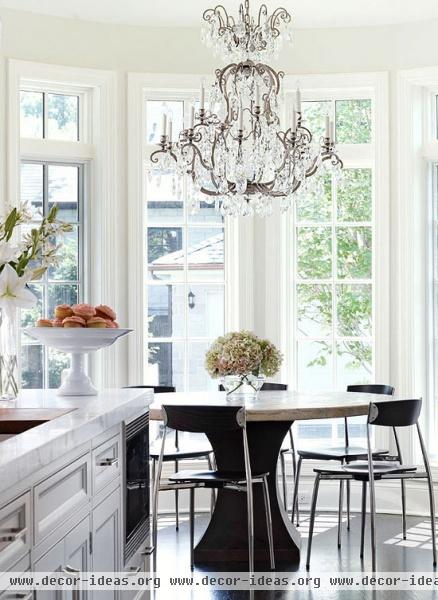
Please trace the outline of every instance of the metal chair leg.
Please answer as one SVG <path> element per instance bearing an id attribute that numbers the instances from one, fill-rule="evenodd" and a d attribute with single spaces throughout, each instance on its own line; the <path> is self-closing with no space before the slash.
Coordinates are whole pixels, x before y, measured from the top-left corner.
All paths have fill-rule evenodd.
<path id="1" fill-rule="evenodd" d="M 403 539 L 406 540 L 406 489 L 405 480 L 401 478 L 401 487 L 402 509 L 402 521 Z"/>
<path id="2" fill-rule="evenodd" d="M 194 504 L 195 488 L 190 488 L 189 502 L 190 522 L 190 564 L 192 571 L 194 567 Z"/>
<path id="3" fill-rule="evenodd" d="M 159 484 L 160 474 L 157 470 L 156 465 L 156 461 L 154 458 L 152 462 L 153 484 L 152 511 L 152 545 L 154 549 L 153 554 L 153 569 L 156 573 L 157 559 L 157 533 L 158 527 L 157 523 L 158 519 L 158 500 Z"/>
<path id="4" fill-rule="evenodd" d="M 320 479 L 320 475 L 318 473 L 315 479 L 312 498 L 311 508 L 309 529 L 307 549 L 306 565 L 306 569 L 309 570 L 310 566 L 311 549 L 313 536 L 314 525 L 316 508 Z"/>
<path id="5" fill-rule="evenodd" d="M 362 494 L 361 517 L 361 530 L 360 553 L 360 558 L 362 559 L 364 555 L 364 537 L 365 533 L 366 515 L 366 508 L 367 500 L 366 496 L 367 490 L 367 482 L 363 480 L 362 485 Z"/>
<path id="6" fill-rule="evenodd" d="M 249 485 L 247 485 L 247 497 L 248 537 L 249 564 L 249 572 L 252 573 L 254 572 L 254 526 L 253 503 L 253 496 L 252 483 Z"/>
<path id="7" fill-rule="evenodd" d="M 275 561 L 273 544 L 273 540 L 272 519 L 268 486 L 267 479 L 266 476 L 263 480 L 263 491 L 265 510 L 267 530 L 268 542 L 269 546 L 270 562 L 270 566 L 271 570 L 275 570 Z"/>
<path id="8" fill-rule="evenodd" d="M 286 476 L 285 459 L 285 455 L 282 451 L 280 454 L 281 471 L 282 475 L 283 502 L 285 511 L 287 511 L 287 493 Z"/>
<path id="9" fill-rule="evenodd" d="M 430 471 L 428 468 L 428 475 L 427 479 L 428 483 L 429 498 L 430 508 L 431 528 L 432 538 L 433 562 L 434 568 L 437 564 L 436 538 L 435 515 L 435 505 L 434 498 L 433 483 L 431 477 Z"/>
<path id="10" fill-rule="evenodd" d="M 179 529 L 179 491 L 177 488 L 175 491 L 175 521 L 176 531 L 180 530 Z M 175 472 L 178 472 L 178 460 L 175 460 Z"/>
<path id="11" fill-rule="evenodd" d="M 292 463 L 293 479 L 295 482 L 297 467 L 296 458 L 294 446 L 293 441 L 293 437 L 290 429 L 291 442 L 291 446 L 292 452 L 291 451 L 292 459 Z M 297 517 L 297 524 L 299 520 L 299 507 L 298 498 L 297 500 L 295 509 Z"/>
<path id="12" fill-rule="evenodd" d="M 369 482 L 370 494 L 370 511 L 371 533 L 371 540 L 372 562 L 372 571 L 375 572 L 376 570 L 376 543 L 375 520 L 376 516 L 375 503 L 375 490 L 374 479 L 375 478 L 371 477 Z"/>
<path id="13" fill-rule="evenodd" d="M 346 490 L 347 510 L 347 531 L 351 530 L 350 529 L 350 480 L 346 480 Z"/>
<path id="14" fill-rule="evenodd" d="M 297 464 L 294 485 L 294 489 L 292 505 L 292 509 L 291 520 L 293 524 L 295 517 L 295 510 L 298 504 L 298 496 L 299 480 L 302 461 L 301 455 Z M 296 514 L 297 518 L 296 526 L 299 527 L 299 517 L 298 510 Z"/>
<path id="15" fill-rule="evenodd" d="M 210 505 L 210 515 L 214 514 L 213 513 L 214 508 L 215 504 L 215 492 L 214 488 L 211 488 Z M 208 463 L 208 466 L 209 470 L 213 470 L 213 464 L 211 459 L 211 455 L 208 455 L 207 459 Z"/>
<path id="16" fill-rule="evenodd" d="M 339 482 L 339 497 L 338 520 L 338 538 L 337 542 L 338 548 L 341 548 L 342 525 L 343 507 L 343 497 L 344 481 L 341 479 Z"/>

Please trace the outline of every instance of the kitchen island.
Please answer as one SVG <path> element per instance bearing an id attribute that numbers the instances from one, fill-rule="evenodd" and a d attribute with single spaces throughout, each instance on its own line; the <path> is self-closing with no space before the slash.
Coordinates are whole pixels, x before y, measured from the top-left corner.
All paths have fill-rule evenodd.
<path id="1" fill-rule="evenodd" d="M 128 448 L 136 443 L 147 449 L 148 439 L 149 404 L 153 401 L 153 391 L 148 389 L 109 389 L 93 397 L 61 397 L 53 390 L 23 390 L 15 401 L 0 401 L 0 571 L 41 571 L 52 572 L 70 569 L 104 571 L 132 571 L 148 567 L 149 525 L 149 477 L 147 451 L 140 465 L 135 465 L 142 478 L 137 490 L 143 500 L 143 519 L 137 524 L 127 517 L 127 480 L 130 460 L 126 460 Z M 106 591 L 108 599 L 117 597 L 115 592 Z M 127 598 L 143 597 L 133 592 Z M 131 429 L 137 437 L 128 439 Z"/>

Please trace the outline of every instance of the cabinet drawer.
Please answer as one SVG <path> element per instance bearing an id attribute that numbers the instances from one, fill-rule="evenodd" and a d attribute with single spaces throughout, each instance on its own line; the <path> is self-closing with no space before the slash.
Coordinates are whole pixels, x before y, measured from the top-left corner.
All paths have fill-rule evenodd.
<path id="1" fill-rule="evenodd" d="M 11 591 L 9 587 L 0 593 L 0 600 L 33 600 L 34 595 L 32 591 L 27 591 L 23 590 L 17 591 Z M 28 573 L 30 576 L 30 556 L 29 552 L 26 556 L 21 559 L 15 564 L 10 567 L 9 571 L 19 574 L 20 577 L 27 577 Z"/>
<path id="2" fill-rule="evenodd" d="M 30 533 L 31 529 L 30 522 L 30 491 L 0 509 L 0 571 L 6 571 L 22 556 L 29 551 L 31 544 Z"/>
<path id="3" fill-rule="evenodd" d="M 59 471 L 35 487 L 34 501 L 35 509 L 35 544 L 39 542 L 65 520 L 70 517 L 75 508 L 89 501 L 91 493 L 90 455 L 85 455 Z"/>
<path id="4" fill-rule="evenodd" d="M 108 484 L 112 480 L 120 475 L 121 462 L 120 447 L 120 434 L 108 440 L 96 448 L 92 453 L 93 487 L 93 494 L 95 494 Z"/>

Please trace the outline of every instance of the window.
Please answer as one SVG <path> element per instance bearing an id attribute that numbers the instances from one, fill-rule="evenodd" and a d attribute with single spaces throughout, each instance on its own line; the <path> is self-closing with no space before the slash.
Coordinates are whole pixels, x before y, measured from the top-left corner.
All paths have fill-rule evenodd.
<path id="1" fill-rule="evenodd" d="M 374 381 L 374 334 L 373 330 L 374 310 L 374 242 L 373 159 L 363 160 L 363 151 L 354 150 L 372 142 L 372 101 L 366 98 L 348 99 L 306 101 L 302 104 L 305 122 L 318 138 L 323 132 L 325 114 L 330 114 L 336 124 L 336 135 L 339 154 L 344 161 L 344 171 L 339 181 L 326 172 L 319 176 L 316 185 L 297 197 L 292 232 L 294 247 L 291 252 L 293 259 L 290 267 L 293 274 L 293 324 L 294 386 L 301 391 L 345 390 L 348 384 L 369 383 Z M 298 434 L 301 439 L 335 439 L 343 437 L 343 422 L 315 422 L 298 424 Z M 356 437 L 364 435 L 363 420 L 351 420 L 350 435 Z"/>
<path id="2" fill-rule="evenodd" d="M 85 162 L 74 161 L 65 156 L 66 145 L 59 149 L 59 159 L 53 159 L 53 149 L 58 150 L 53 144 L 59 141 L 79 143 L 85 135 L 80 122 L 80 113 L 85 109 L 85 98 L 83 94 L 63 93 L 37 89 L 35 82 L 30 90 L 26 85 L 20 91 L 20 135 L 23 142 L 29 139 L 38 144 L 32 146 L 28 156 L 26 152 L 26 144 L 22 143 L 20 174 L 20 200 L 28 204 L 33 214 L 33 222 L 28 227 L 37 226 L 42 217 L 56 204 L 59 209 L 58 218 L 71 224 L 73 229 L 60 240 L 53 239 L 52 243 L 59 246 L 59 264 L 47 270 L 42 279 L 29 285 L 38 299 L 37 307 L 22 312 L 21 323 L 22 328 L 33 325 L 40 316 L 53 318 L 55 305 L 63 303 L 72 304 L 79 302 L 83 297 L 84 265 Z M 69 367 L 69 358 L 64 354 L 41 345 L 22 332 L 20 369 L 22 388 L 56 388 L 60 386 L 62 371 Z M 46 149 L 46 143 L 52 143 L 50 151 Z"/>
<path id="3" fill-rule="evenodd" d="M 59 219 L 72 224 L 72 231 L 59 240 L 53 239 L 52 244 L 60 245 L 58 266 L 48 269 L 41 280 L 30 285 L 38 300 L 37 306 L 30 310 L 22 310 L 21 327 L 33 326 L 36 320 L 42 315 L 53 318 L 55 305 L 63 303 L 73 304 L 78 302 L 82 295 L 82 267 L 83 209 L 83 176 L 84 166 L 80 164 L 64 164 L 48 162 L 35 162 L 21 161 L 21 199 L 29 204 L 34 211 L 34 222 L 30 226 L 37 226 L 41 216 L 45 216 L 55 203 L 59 206 Z M 40 345 L 22 333 L 21 379 L 23 388 L 57 388 L 60 384 L 62 371 L 69 366 L 68 358 L 64 354 Z"/>
<path id="4" fill-rule="evenodd" d="M 202 202 L 199 213 L 191 214 L 189 192 L 184 185 L 169 175 L 148 181 L 146 187 L 146 226 L 145 239 L 147 262 L 145 277 L 146 289 L 147 364 L 145 381 L 150 384 L 174 385 L 178 391 L 215 389 L 218 383 L 211 380 L 204 368 L 204 355 L 213 339 L 224 332 L 224 301 L 225 289 L 224 250 L 224 220 L 211 203 Z M 156 143 L 162 112 L 166 110 L 173 120 L 175 136 L 183 126 L 183 113 L 188 111 L 189 101 L 166 101 L 148 99 L 146 103 L 147 128 L 146 135 L 148 144 Z"/>
<path id="5" fill-rule="evenodd" d="M 80 137 L 79 118 L 79 96 L 56 93 L 51 93 L 39 91 L 20 90 L 20 119 L 21 137 L 27 138 L 46 139 L 70 141 L 78 141 Z"/>

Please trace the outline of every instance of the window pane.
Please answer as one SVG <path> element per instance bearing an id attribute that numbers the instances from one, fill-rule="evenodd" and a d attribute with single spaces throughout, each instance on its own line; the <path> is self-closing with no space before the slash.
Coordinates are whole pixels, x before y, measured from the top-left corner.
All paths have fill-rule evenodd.
<path id="1" fill-rule="evenodd" d="M 31 327 L 35 325 L 38 319 L 44 316 L 43 290 L 43 286 L 40 284 L 30 283 L 28 286 L 30 290 L 34 293 L 37 299 L 37 303 L 34 308 L 28 309 L 21 309 L 21 327 Z M 26 336 L 25 337 L 30 343 L 31 339 Z"/>
<path id="2" fill-rule="evenodd" d="M 43 205 L 43 164 L 27 163 L 21 163 L 21 201 L 27 203 L 35 216 L 35 218 L 42 213 Z"/>
<path id="3" fill-rule="evenodd" d="M 189 212 L 188 219 L 190 223 L 219 223 L 217 224 L 223 223 L 223 217 L 220 212 L 215 210 L 215 205 L 214 200 L 211 204 L 204 201 L 201 201 L 200 206 L 200 210 L 194 214 Z"/>
<path id="4" fill-rule="evenodd" d="M 332 423 L 322 422 L 313 420 L 306 423 L 302 423 L 298 422 L 295 426 L 297 426 L 299 438 L 301 440 L 326 440 L 332 438 Z"/>
<path id="5" fill-rule="evenodd" d="M 181 281 L 183 278 L 184 260 L 183 241 L 183 231 L 181 227 L 149 227 L 147 235 L 148 239 L 148 247 L 149 279 L 166 280 L 174 280 Z"/>
<path id="6" fill-rule="evenodd" d="M 48 121 L 48 138 L 61 140 L 76 141 L 79 139 L 79 97 L 77 96 L 58 94 L 46 94 Z"/>
<path id="7" fill-rule="evenodd" d="M 298 227 L 297 233 L 298 275 L 302 278 L 329 278 L 332 273 L 332 250 L 331 229 L 328 227 Z"/>
<path id="8" fill-rule="evenodd" d="M 184 391 L 184 342 L 152 342 L 148 344 L 148 363 L 146 373 L 146 381 L 152 385 L 171 385 L 175 386 L 177 391 Z"/>
<path id="9" fill-rule="evenodd" d="M 372 231 L 370 227 L 355 227 L 347 228 L 337 227 L 337 234 L 338 277 L 342 278 L 361 279 L 367 279 L 372 277 Z"/>
<path id="10" fill-rule="evenodd" d="M 50 284 L 48 287 L 48 317 L 53 318 L 55 306 L 59 304 L 67 304 L 72 305 L 78 303 L 78 286 L 69 284 Z"/>
<path id="11" fill-rule="evenodd" d="M 43 138 L 43 94 L 39 92 L 22 91 L 20 93 L 20 133 L 21 137 L 30 138 Z"/>
<path id="12" fill-rule="evenodd" d="M 170 224 L 182 222 L 184 214 L 183 211 L 182 192 L 178 179 L 172 176 L 164 176 L 158 180 L 154 177 L 147 185 L 147 195 L 148 199 L 147 212 L 147 219 L 149 224 Z"/>
<path id="13" fill-rule="evenodd" d="M 148 286 L 148 326 L 149 336 L 154 337 L 183 337 L 185 329 L 184 326 L 184 315 L 186 298 L 184 285 L 166 285 L 152 286 Z"/>
<path id="14" fill-rule="evenodd" d="M 330 114 L 331 105 L 331 101 L 307 101 L 302 103 L 302 109 L 304 121 L 304 126 L 310 130 L 313 135 L 313 143 L 319 143 L 320 138 L 325 134 L 325 119 L 326 115 Z"/>
<path id="15" fill-rule="evenodd" d="M 78 205 L 79 183 L 79 168 L 74 166 L 54 165 L 48 165 L 48 193 L 49 209 L 56 203 L 59 209 L 58 216 L 60 220 L 68 222 L 78 222 Z"/>
<path id="16" fill-rule="evenodd" d="M 298 334 L 315 337 L 330 335 L 332 319 L 332 295 L 331 286 L 327 285 L 309 285 L 301 284 L 297 286 L 297 304 Z"/>
<path id="17" fill-rule="evenodd" d="M 71 232 L 66 233 L 58 238 L 53 237 L 51 241 L 54 246 L 58 246 L 57 254 L 58 260 L 58 266 L 49 268 L 48 273 L 49 280 L 73 281 L 78 281 L 78 270 L 79 258 L 78 254 L 79 250 L 78 237 L 78 227 L 74 226 Z"/>
<path id="18" fill-rule="evenodd" d="M 347 385 L 370 383 L 372 380 L 372 347 L 370 343 L 358 341 L 343 341 L 337 345 L 337 384 L 338 389 L 346 389 Z"/>
<path id="19" fill-rule="evenodd" d="M 218 381 L 211 378 L 205 369 L 204 365 L 205 361 L 205 355 L 211 344 L 210 342 L 190 342 L 188 346 L 188 377 L 189 375 L 188 389 L 189 391 L 218 390 Z"/>
<path id="20" fill-rule="evenodd" d="M 223 229 L 215 228 L 196 228 L 192 227 L 188 229 L 188 244 L 187 257 L 189 272 L 188 277 L 190 281 L 198 280 L 209 281 L 223 280 L 224 276 L 224 234 Z"/>
<path id="21" fill-rule="evenodd" d="M 297 360 L 298 382 L 297 388 L 301 391 L 320 391 L 329 390 L 333 388 L 332 370 L 332 348 L 331 344 L 325 341 L 297 341 Z"/>
<path id="22" fill-rule="evenodd" d="M 149 100 L 146 104 L 147 126 L 147 144 L 158 144 L 162 133 L 162 118 L 163 114 L 167 114 L 167 122 L 171 117 L 173 125 L 173 140 L 176 141 L 179 133 L 183 128 L 183 115 L 184 105 L 182 101 Z"/>
<path id="23" fill-rule="evenodd" d="M 43 347 L 36 342 L 32 342 L 26 334 L 22 334 L 21 351 L 21 379 L 22 387 L 26 389 L 39 389 L 44 387 L 43 374 L 44 355 L 43 351 Z"/>
<path id="24" fill-rule="evenodd" d="M 337 191 L 337 208 L 339 221 L 371 221 L 372 215 L 372 176 L 371 169 L 345 169 L 343 173 L 342 179 Z"/>
<path id="25" fill-rule="evenodd" d="M 371 143 L 371 129 L 372 123 L 371 100 L 366 98 L 365 100 L 342 100 L 336 101 L 336 135 L 337 143 L 342 144 L 364 144 Z"/>
<path id="26" fill-rule="evenodd" d="M 214 338 L 222 334 L 224 330 L 224 285 L 206 285 L 193 285 L 188 287 L 188 293 L 186 299 L 188 310 L 188 337 L 201 337 Z"/>
<path id="27" fill-rule="evenodd" d="M 309 221 L 328 222 L 331 220 L 332 208 L 332 192 L 331 179 L 330 175 L 326 174 L 322 176 L 318 176 L 316 181 L 305 194 L 298 193 L 296 202 L 297 210 L 297 217 L 298 221 Z"/>
<path id="28" fill-rule="evenodd" d="M 48 360 L 49 364 L 48 375 L 48 387 L 53 389 L 54 388 L 59 388 L 61 384 L 63 371 L 69 369 L 70 365 L 70 361 L 69 356 L 52 348 L 48 348 Z"/>
<path id="29" fill-rule="evenodd" d="M 339 285 L 337 288 L 337 305 L 338 327 L 338 334 L 343 336 L 366 337 L 370 337 L 372 333 L 371 329 L 372 307 L 372 292 L 371 285 Z"/>

